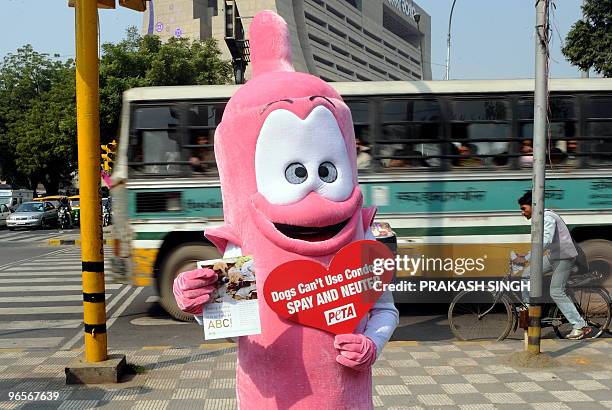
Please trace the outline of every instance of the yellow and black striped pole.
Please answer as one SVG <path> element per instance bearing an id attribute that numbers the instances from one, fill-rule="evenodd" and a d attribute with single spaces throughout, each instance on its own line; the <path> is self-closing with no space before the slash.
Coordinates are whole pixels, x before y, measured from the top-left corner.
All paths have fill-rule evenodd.
<path id="1" fill-rule="evenodd" d="M 97 4 L 95 0 L 76 0 L 76 85 L 79 179 L 81 208 L 80 212 L 81 224 L 82 273 L 84 309 L 85 351 L 85 362 L 99 362 L 107 360 L 107 346 L 104 271 L 104 258 L 102 236 L 100 176 L 99 93 L 98 38 Z"/>
<path id="2" fill-rule="evenodd" d="M 540 304 L 530 304 L 529 309 L 529 321 L 527 335 L 528 335 L 527 346 L 527 352 L 531 354 L 540 354 L 541 322 L 541 309 L 542 309 Z"/>

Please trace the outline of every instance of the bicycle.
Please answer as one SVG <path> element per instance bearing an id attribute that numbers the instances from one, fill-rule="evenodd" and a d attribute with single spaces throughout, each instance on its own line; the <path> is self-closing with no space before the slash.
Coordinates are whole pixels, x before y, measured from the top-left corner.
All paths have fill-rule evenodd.
<path id="1" fill-rule="evenodd" d="M 520 312 L 528 309 L 528 305 L 514 292 L 507 290 L 493 291 L 463 291 L 457 294 L 449 307 L 448 316 L 450 328 L 454 335 L 460 340 L 493 339 L 500 341 L 505 339 L 511 332 L 517 330 L 519 323 Z M 612 300 L 607 290 L 593 285 L 593 283 L 602 280 L 605 275 L 596 271 L 590 271 L 585 273 L 573 274 L 566 284 L 567 293 L 581 315 L 592 329 L 589 338 L 596 338 L 608 330 L 612 315 Z M 555 303 L 544 303 L 542 311 L 541 328 L 552 327 L 558 338 L 565 338 L 571 332 L 572 327 Z M 509 283 L 513 275 L 513 264 L 510 260 L 510 268 L 502 282 Z"/>

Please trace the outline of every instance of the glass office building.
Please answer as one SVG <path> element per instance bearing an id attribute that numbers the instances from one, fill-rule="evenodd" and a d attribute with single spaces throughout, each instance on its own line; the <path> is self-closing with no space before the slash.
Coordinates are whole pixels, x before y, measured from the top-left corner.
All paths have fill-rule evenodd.
<path id="1" fill-rule="evenodd" d="M 149 0 L 143 23 L 143 34 L 154 34 L 166 39 L 173 37 L 186 37 L 195 39 L 216 38 L 225 58 L 229 59 L 238 52 L 244 49 L 240 40 L 244 35 L 248 40 L 248 29 L 252 16 L 261 10 L 273 10 L 283 17 L 289 25 L 295 70 L 313 73 L 328 81 L 415 80 L 431 80 L 430 16 L 412 0 Z M 246 79 L 251 74 L 247 64 Z"/>

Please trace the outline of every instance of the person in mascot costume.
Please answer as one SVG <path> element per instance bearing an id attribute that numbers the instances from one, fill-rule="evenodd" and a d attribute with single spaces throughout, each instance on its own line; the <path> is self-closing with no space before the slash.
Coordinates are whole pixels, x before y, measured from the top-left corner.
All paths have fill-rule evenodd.
<path id="1" fill-rule="evenodd" d="M 253 78 L 240 88 L 228 102 L 214 139 L 214 149 L 220 175 L 225 226 L 205 230 L 205 235 L 227 257 L 252 254 L 256 267 L 258 289 L 274 267 L 291 260 L 304 259 L 316 261 L 326 266 L 341 248 L 355 240 L 374 239 L 369 229 L 376 210 L 362 208 L 363 199 L 357 180 L 356 154 L 353 124 L 349 109 L 335 90 L 319 78 L 295 71 L 292 66 L 289 33 L 285 21 L 272 11 L 261 11 L 254 18 L 249 30 Z M 239 409 L 372 409 L 372 366 L 398 324 L 398 316 L 391 294 L 386 292 L 379 298 L 352 334 L 335 335 L 280 318 L 260 297 L 261 334 L 239 337 L 236 374 L 237 401 Z M 210 269 L 198 269 L 181 273 L 174 282 L 174 292 L 179 308 L 198 317 L 214 288 L 217 275 Z"/>

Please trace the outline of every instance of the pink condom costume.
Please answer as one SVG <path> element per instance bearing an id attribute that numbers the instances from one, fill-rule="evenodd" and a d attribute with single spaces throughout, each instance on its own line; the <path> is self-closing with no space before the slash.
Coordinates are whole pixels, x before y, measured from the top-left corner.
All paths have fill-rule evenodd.
<path id="1" fill-rule="evenodd" d="M 205 234 L 227 257 L 238 252 L 254 257 L 259 289 L 272 269 L 285 262 L 298 259 L 310 259 L 328 265 L 335 253 L 350 242 L 370 237 L 369 228 L 376 210 L 362 208 L 363 199 L 357 180 L 355 139 L 350 111 L 336 91 L 318 77 L 293 71 L 287 25 L 277 14 L 266 10 L 255 16 L 249 29 L 253 78 L 240 88 L 228 102 L 221 122 L 216 131 L 214 143 L 222 190 L 225 226 L 206 230 Z M 334 346 L 334 335 L 285 320 L 272 311 L 260 297 L 261 335 L 239 337 L 237 369 L 237 396 L 240 409 L 372 409 L 372 383 L 370 362 L 362 372 L 340 364 L 336 359 L 338 351 Z M 397 325 L 397 314 L 390 294 L 384 294 L 354 331 L 372 339 L 379 354 Z"/>

